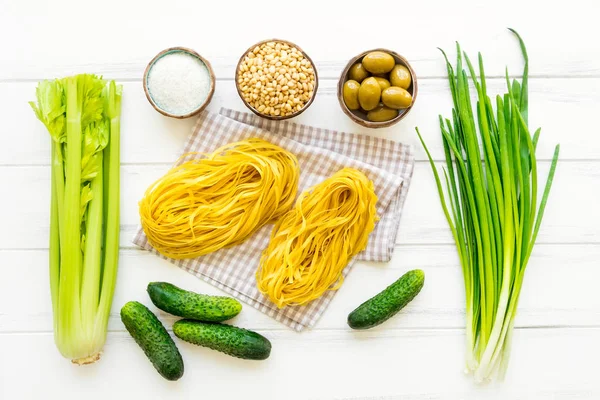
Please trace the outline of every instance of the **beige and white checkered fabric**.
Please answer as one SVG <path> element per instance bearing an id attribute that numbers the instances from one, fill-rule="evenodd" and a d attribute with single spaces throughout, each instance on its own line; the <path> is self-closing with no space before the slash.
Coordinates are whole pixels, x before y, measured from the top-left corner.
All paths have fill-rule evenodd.
<path id="1" fill-rule="evenodd" d="M 377 211 L 380 219 L 370 237 L 366 250 L 359 254 L 343 271 L 346 276 L 355 260 L 378 261 L 389 261 L 393 252 L 403 204 L 407 194 L 414 167 L 414 158 L 410 146 L 384 139 L 363 135 L 343 133 L 284 121 L 265 120 L 254 115 L 222 108 L 219 113 L 202 112 L 182 152 L 208 153 L 225 144 L 255 137 L 269 141 L 295 154 L 299 161 L 301 173 L 298 194 L 345 167 L 353 167 L 362 171 L 373 181 L 378 198 Z M 151 248 L 141 228 L 132 242 L 137 245 L 154 253 L 296 330 L 314 326 L 334 296 L 335 291 L 329 291 L 320 298 L 304 306 L 296 306 L 279 309 L 257 290 L 255 276 L 261 253 L 268 243 L 272 227 L 269 223 L 242 244 L 193 259 L 181 260 L 168 259 Z"/>

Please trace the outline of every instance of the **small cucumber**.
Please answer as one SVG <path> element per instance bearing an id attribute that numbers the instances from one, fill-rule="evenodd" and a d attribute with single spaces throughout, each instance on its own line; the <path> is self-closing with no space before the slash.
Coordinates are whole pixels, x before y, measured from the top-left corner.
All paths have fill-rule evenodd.
<path id="1" fill-rule="evenodd" d="M 179 320 L 173 326 L 174 334 L 179 338 L 187 342 L 205 347 L 222 352 L 231 356 L 251 360 L 263 360 L 269 357 L 271 349 L 271 344 L 269 340 L 261 335 L 255 332 L 234 326 L 216 323 L 207 323 L 190 320 Z"/>
<path id="2" fill-rule="evenodd" d="M 242 308 L 241 303 L 235 299 L 229 297 L 204 295 L 184 290 L 174 285 L 164 282 L 152 282 L 148 284 L 147 291 L 153 304 L 160 309 L 174 315 L 190 319 L 211 322 L 221 322 L 232 318 L 239 314 Z"/>
<path id="3" fill-rule="evenodd" d="M 125 304 L 122 308 L 120 313 L 122 321 L 129 332 L 136 342 L 142 349 L 159 373 L 165 378 L 172 381 L 178 380 L 184 374 L 184 366 L 182 358 L 175 343 L 162 324 L 150 310 L 139 302 L 132 301 Z"/>
<path id="4" fill-rule="evenodd" d="M 369 329 L 382 323 L 393 316 L 409 303 L 420 291 L 424 283 L 424 272 L 421 270 L 412 270 L 405 274 L 384 290 L 362 304 L 348 315 L 348 325 L 354 329 Z"/>

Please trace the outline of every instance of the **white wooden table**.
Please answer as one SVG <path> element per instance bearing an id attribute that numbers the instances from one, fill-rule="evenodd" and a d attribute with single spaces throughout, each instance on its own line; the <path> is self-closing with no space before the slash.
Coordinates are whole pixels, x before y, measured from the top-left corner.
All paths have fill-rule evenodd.
<path id="1" fill-rule="evenodd" d="M 600 297 L 597 286 L 600 279 L 600 142 L 598 124 L 600 113 L 600 25 L 596 20 L 600 8 L 596 1 L 542 2 L 391 1 L 347 3 L 250 1 L 232 5 L 225 1 L 117 1 L 85 2 L 1 0 L 0 9 L 0 399 L 242 398 L 256 399 L 600 399 Z M 224 106 L 244 110 L 233 83 L 236 60 L 251 43 L 274 36 L 297 42 L 316 62 L 321 82 L 315 103 L 296 121 L 341 130 L 366 133 L 414 144 L 418 160 L 392 262 L 385 264 L 358 263 L 315 330 L 298 334 L 247 306 L 234 323 L 264 333 L 273 343 L 272 356 L 265 362 L 247 362 L 179 342 L 187 371 L 178 383 L 162 380 L 125 330 L 117 314 L 124 302 L 135 299 L 150 304 L 144 289 L 149 281 L 164 280 L 197 291 L 217 294 L 218 290 L 171 265 L 130 245 L 138 220 L 137 203 L 147 185 L 164 173 L 175 158 L 194 121 L 167 119 L 153 110 L 144 97 L 141 80 L 145 64 L 163 48 L 180 45 L 195 49 L 212 62 L 218 80 L 211 110 Z M 544 177 L 554 143 L 561 142 L 562 156 L 538 242 L 530 263 L 521 299 L 510 368 L 505 382 L 480 387 L 463 374 L 464 308 L 462 278 L 452 239 L 440 209 L 432 175 L 413 129 L 418 124 L 438 160 L 442 155 L 436 115 L 450 113 L 451 100 L 439 46 L 453 53 L 454 39 L 473 55 L 483 50 L 491 92 L 503 90 L 505 64 L 513 74 L 521 74 L 522 61 L 516 40 L 505 28 L 516 27 L 528 45 L 531 60 L 530 121 L 544 127 L 538 153 Z M 47 265 L 50 192 L 49 137 L 26 103 L 34 98 L 36 81 L 83 72 L 97 73 L 123 83 L 122 156 L 122 246 L 118 281 L 105 351 L 100 363 L 77 368 L 59 355 L 53 343 Z M 420 90 L 416 107 L 404 121 L 389 129 L 370 131 L 353 124 L 340 110 L 334 93 L 338 75 L 348 59 L 361 50 L 385 46 L 407 56 L 418 73 Z M 421 294 L 397 317 L 371 331 L 353 332 L 346 325 L 347 312 L 411 268 L 423 268 L 427 282 Z M 161 312 L 160 317 L 169 327 L 174 319 Z"/>

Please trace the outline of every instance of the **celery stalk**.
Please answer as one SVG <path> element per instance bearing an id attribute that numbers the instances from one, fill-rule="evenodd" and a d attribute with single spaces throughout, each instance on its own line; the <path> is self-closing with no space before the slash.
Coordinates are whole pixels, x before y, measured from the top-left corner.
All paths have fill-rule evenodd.
<path id="1" fill-rule="evenodd" d="M 49 255 L 50 273 L 51 296 L 53 311 L 53 318 L 54 330 L 57 330 L 58 316 L 58 294 L 60 270 L 60 244 L 59 221 L 59 204 L 56 178 L 54 172 L 51 173 L 51 207 Z M 52 162 L 54 164 L 55 153 L 54 148 L 58 145 L 53 142 L 52 147 L 53 151 Z"/>
<path id="2" fill-rule="evenodd" d="M 47 127 L 52 139 L 51 171 L 51 212 L 49 254 L 51 295 L 54 320 L 54 330 L 58 333 L 58 299 L 60 268 L 60 236 L 61 220 L 64 197 L 63 144 L 66 140 L 66 126 L 64 94 L 64 89 L 61 81 L 41 81 L 36 90 L 37 104 L 29 102 L 37 118 Z"/>
<path id="3" fill-rule="evenodd" d="M 113 81 L 109 85 L 106 91 L 106 105 L 107 115 L 110 121 L 110 132 L 111 138 L 108 150 L 108 187 L 106 187 L 108 203 L 106 209 L 106 232 L 104 266 L 102 280 L 102 288 L 96 325 L 106 327 L 109 315 L 116 282 L 119 251 L 120 215 L 120 127 L 122 88 Z"/>
<path id="4" fill-rule="evenodd" d="M 59 349 L 64 356 L 70 358 L 76 358 L 78 353 L 75 341 L 69 339 L 76 336 L 81 329 L 80 290 L 81 259 L 80 230 L 81 225 L 80 214 L 81 160 L 81 142 L 82 136 L 81 127 L 83 87 L 78 84 L 78 77 L 71 77 L 66 79 L 66 111 L 67 119 L 66 123 L 67 149 L 65 161 L 66 176 L 62 222 L 64 223 L 64 236 L 61 243 L 61 269 L 60 273 L 58 307 L 59 311 Z"/>
<path id="5" fill-rule="evenodd" d="M 118 262 L 119 227 L 119 158 L 121 87 L 93 75 L 84 74 L 57 80 L 40 82 L 36 91 L 37 103 L 30 103 L 38 119 L 44 123 L 52 138 L 50 246 L 50 282 L 54 321 L 55 342 L 61 354 L 78 364 L 86 364 L 98 360 L 105 341 L 108 317 L 113 296 Z"/>
<path id="6" fill-rule="evenodd" d="M 93 198 L 90 202 L 86 222 L 86 237 L 85 242 L 83 274 L 81 287 L 82 307 L 81 315 L 83 320 L 83 325 L 88 329 L 90 339 L 93 338 L 96 311 L 98 306 L 100 285 L 99 285 L 101 274 L 101 263 L 102 257 L 101 253 L 103 234 L 103 186 L 102 163 L 102 156 L 99 161 L 100 164 L 98 175 L 92 180 L 90 188 L 93 194 Z"/>

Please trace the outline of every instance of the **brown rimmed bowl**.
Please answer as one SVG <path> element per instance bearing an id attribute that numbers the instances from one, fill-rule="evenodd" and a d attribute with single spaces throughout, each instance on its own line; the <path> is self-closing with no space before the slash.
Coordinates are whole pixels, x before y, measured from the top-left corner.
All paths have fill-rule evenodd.
<path id="1" fill-rule="evenodd" d="M 148 63 L 143 76 L 143 86 L 146 97 L 155 110 L 168 117 L 183 119 L 191 117 L 205 109 L 212 99 L 215 89 L 215 75 L 211 65 L 207 60 L 194 50 L 184 47 L 172 47 L 164 50 L 159 53 Z M 156 61 L 168 54 L 176 53 L 177 52 L 183 52 L 195 57 L 205 64 L 208 70 L 210 78 L 210 87 L 208 95 L 204 102 L 197 108 L 188 113 L 180 115 L 181 114 L 173 114 L 166 111 L 156 104 L 150 93 L 147 83 L 149 73 Z"/>
<path id="2" fill-rule="evenodd" d="M 283 120 L 292 118 L 297 116 L 304 112 L 312 103 L 316 97 L 318 86 L 318 76 L 317 69 L 313 61 L 303 49 L 294 43 L 280 39 L 267 39 L 254 44 L 245 51 L 240 58 L 236 67 L 235 77 L 235 81 L 237 92 L 245 106 L 251 110 L 255 114 L 261 117 L 271 120 Z M 243 97 L 238 79 L 240 72 L 240 66 L 245 57 L 256 47 L 269 42 L 280 42 L 296 48 L 308 61 L 313 69 L 315 77 L 315 80 L 312 97 L 306 102 L 303 108 L 289 115 L 283 116 L 275 116 L 263 114 L 249 104 Z"/>
<path id="3" fill-rule="evenodd" d="M 342 72 L 337 87 L 337 95 L 339 103 L 344 113 L 351 119 L 358 124 L 368 128 L 382 128 L 392 126 L 404 118 L 414 106 L 417 96 L 418 88 L 417 81 L 417 77 L 413 69 L 407 60 L 399 54 L 390 50 L 381 48 L 377 48 L 363 52 L 350 60 Z M 369 53 L 376 51 L 380 51 L 385 52 L 393 56 L 397 64 L 404 65 L 409 71 L 411 75 L 411 86 L 407 89 L 413 99 L 412 104 L 408 108 L 399 110 L 399 115 L 389 121 L 375 122 L 367 120 L 367 113 L 361 110 L 350 110 L 346 105 L 343 99 L 343 84 L 347 81 L 350 68 L 356 63 L 362 60 L 363 57 Z"/>

